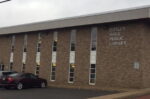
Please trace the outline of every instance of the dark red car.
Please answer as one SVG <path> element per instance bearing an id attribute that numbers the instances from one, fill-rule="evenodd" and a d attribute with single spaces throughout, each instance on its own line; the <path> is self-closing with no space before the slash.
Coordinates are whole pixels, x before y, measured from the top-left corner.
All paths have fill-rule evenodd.
<path id="1" fill-rule="evenodd" d="M 7 89 L 14 88 L 18 89 L 19 90 L 24 89 L 22 88 L 37 87 L 45 88 L 47 85 L 47 81 L 44 79 L 38 77 L 31 73 L 13 73 L 15 74 L 10 74 L 9 76 L 2 78 L 2 80 L 0 84 L 0 86 L 1 86 Z"/>

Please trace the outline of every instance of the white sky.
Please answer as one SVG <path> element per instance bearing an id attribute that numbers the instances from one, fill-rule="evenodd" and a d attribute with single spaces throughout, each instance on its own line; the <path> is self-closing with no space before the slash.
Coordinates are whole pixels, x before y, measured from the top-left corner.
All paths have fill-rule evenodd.
<path id="1" fill-rule="evenodd" d="M 51 20 L 56 19 L 69 17 L 97 13 L 114 10 L 120 9 L 129 8 L 147 5 L 150 5 L 150 0 L 11 0 L 10 2 L 2 3 L 0 5 L 0 27 L 4 27 L 9 26 L 22 24 L 36 22 L 47 20 Z"/>

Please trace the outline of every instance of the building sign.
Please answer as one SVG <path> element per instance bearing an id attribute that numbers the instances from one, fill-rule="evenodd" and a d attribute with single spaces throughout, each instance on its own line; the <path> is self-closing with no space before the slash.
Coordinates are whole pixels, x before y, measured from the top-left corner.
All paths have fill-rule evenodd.
<path id="1" fill-rule="evenodd" d="M 109 30 L 109 45 L 117 46 L 126 45 L 127 41 L 126 42 L 125 37 L 123 33 L 126 29 L 126 27 L 124 26 L 118 26 L 116 27 L 110 27 Z"/>

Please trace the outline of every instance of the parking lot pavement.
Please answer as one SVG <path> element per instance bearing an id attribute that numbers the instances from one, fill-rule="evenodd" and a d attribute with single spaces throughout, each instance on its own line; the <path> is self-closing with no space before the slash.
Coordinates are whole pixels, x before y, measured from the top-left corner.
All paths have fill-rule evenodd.
<path id="1" fill-rule="evenodd" d="M 106 95 L 110 94 L 117 93 L 116 91 L 98 91 L 84 90 L 72 89 L 56 88 L 42 88 L 44 89 L 38 88 L 25 89 L 21 90 L 13 90 L 15 89 L 8 90 L 0 88 L 0 99 L 85 99 L 94 97 L 99 96 Z"/>
<path id="2" fill-rule="evenodd" d="M 142 95 L 144 96 L 139 96 L 135 98 L 129 98 L 132 99 L 150 99 L 150 95 Z"/>
<path id="3" fill-rule="evenodd" d="M 143 96 L 135 98 L 136 99 L 150 99 L 150 95 L 147 95 Z"/>

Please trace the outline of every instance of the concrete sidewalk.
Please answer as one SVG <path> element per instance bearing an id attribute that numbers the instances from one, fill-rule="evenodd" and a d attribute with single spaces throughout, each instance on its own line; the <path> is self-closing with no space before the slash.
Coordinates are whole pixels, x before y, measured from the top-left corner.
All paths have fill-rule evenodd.
<path id="1" fill-rule="evenodd" d="M 120 93 L 108 95 L 97 97 L 91 98 L 87 98 L 90 99 L 126 99 L 135 97 L 142 96 L 148 94 L 150 94 L 150 88 L 146 88 L 148 89 L 143 89 L 135 91 L 132 91 Z"/>

